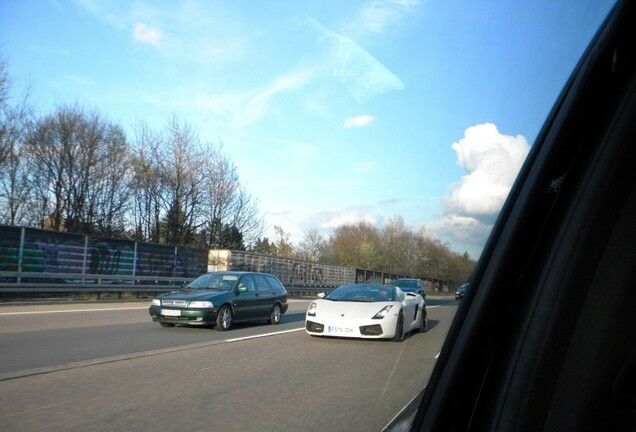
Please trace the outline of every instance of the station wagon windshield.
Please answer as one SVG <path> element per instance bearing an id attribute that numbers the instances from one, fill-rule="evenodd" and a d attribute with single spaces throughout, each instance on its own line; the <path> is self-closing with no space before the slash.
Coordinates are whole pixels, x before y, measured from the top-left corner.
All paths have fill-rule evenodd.
<path id="1" fill-rule="evenodd" d="M 228 291 L 232 290 L 238 278 L 237 276 L 231 275 L 224 275 L 208 274 L 202 276 L 198 278 L 188 285 L 188 289 L 196 289 L 205 290 L 209 289 L 216 290 L 223 290 Z"/>

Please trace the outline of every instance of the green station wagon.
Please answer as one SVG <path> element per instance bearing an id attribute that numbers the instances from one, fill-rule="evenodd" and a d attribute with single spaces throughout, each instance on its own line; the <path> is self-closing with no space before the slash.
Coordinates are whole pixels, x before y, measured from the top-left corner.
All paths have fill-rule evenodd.
<path id="1" fill-rule="evenodd" d="M 178 324 L 206 326 L 212 326 L 221 331 L 228 330 L 234 322 L 266 320 L 272 324 L 279 324 L 282 315 L 288 310 L 287 292 L 281 282 L 274 275 L 252 272 L 214 272 L 200 276 L 181 290 L 160 295 L 153 300 L 149 310 L 152 320 L 165 327 L 173 327 Z"/>

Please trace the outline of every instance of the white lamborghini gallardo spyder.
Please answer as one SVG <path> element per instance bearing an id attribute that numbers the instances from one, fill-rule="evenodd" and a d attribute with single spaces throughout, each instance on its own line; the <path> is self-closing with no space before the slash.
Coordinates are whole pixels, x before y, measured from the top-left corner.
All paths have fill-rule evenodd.
<path id="1" fill-rule="evenodd" d="M 404 340 L 405 336 L 413 330 L 424 332 L 427 328 L 427 315 L 425 302 L 421 295 L 414 293 L 406 293 L 397 287 L 387 285 L 365 284 L 347 284 L 338 287 L 310 304 L 306 314 L 305 328 L 307 333 L 313 336 L 323 336 L 365 338 L 377 339 L 382 338 L 388 338 L 398 342 Z"/>

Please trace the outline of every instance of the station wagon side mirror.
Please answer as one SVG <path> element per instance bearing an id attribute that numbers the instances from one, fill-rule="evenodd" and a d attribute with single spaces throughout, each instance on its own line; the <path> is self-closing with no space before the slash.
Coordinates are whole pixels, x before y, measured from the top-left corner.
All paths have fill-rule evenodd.
<path id="1" fill-rule="evenodd" d="M 237 292 L 237 293 L 241 294 L 239 293 L 244 293 L 248 292 L 248 287 L 244 286 L 239 286 Z"/>

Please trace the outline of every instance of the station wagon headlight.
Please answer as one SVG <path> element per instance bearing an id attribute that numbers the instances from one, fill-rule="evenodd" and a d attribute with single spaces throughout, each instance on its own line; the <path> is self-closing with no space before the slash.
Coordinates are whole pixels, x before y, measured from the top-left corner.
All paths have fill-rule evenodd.
<path id="1" fill-rule="evenodd" d="M 372 319 L 382 319 L 386 317 L 389 311 L 393 306 L 391 305 L 387 305 L 378 312 Z"/>
<path id="2" fill-rule="evenodd" d="M 309 307 L 307 313 L 308 316 L 316 316 L 317 303 L 316 302 L 312 302 Z"/>
<path id="3" fill-rule="evenodd" d="M 159 299 L 153 299 L 152 301 L 152 305 L 161 306 L 161 300 Z"/>
<path id="4" fill-rule="evenodd" d="M 210 301 L 193 301 L 189 303 L 187 307 L 190 308 L 213 308 L 213 303 Z"/>

